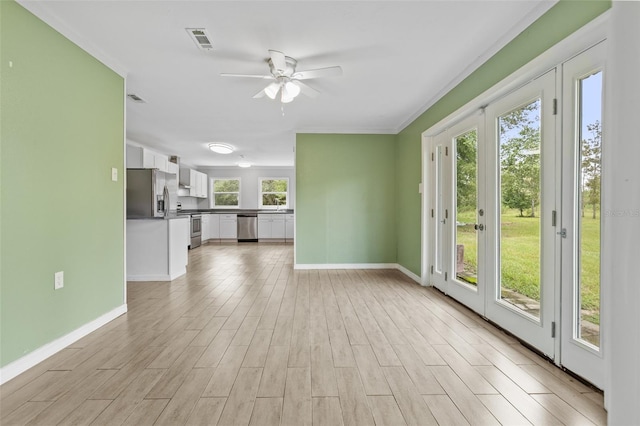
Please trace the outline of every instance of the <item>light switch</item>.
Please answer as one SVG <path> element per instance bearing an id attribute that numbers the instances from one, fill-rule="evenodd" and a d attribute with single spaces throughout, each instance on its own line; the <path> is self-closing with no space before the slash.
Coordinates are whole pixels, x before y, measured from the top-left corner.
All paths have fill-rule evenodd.
<path id="1" fill-rule="evenodd" d="M 64 287 L 64 273 L 63 271 L 59 271 L 54 274 L 54 289 L 56 290 L 60 289 Z"/>
<path id="2" fill-rule="evenodd" d="M 421 195 L 423 192 L 423 183 L 419 183 L 418 193 L 419 192 Z"/>
<path id="3" fill-rule="evenodd" d="M 118 178 L 118 169 L 116 168 L 112 168 L 111 171 L 111 179 L 113 182 L 117 182 Z"/>

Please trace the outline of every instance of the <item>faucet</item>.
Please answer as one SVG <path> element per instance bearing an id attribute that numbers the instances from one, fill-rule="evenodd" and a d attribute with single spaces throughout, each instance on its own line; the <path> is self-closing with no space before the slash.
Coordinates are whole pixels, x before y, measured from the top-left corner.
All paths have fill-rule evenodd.
<path id="1" fill-rule="evenodd" d="M 275 198 L 276 205 L 277 207 L 276 206 L 276 211 L 279 211 L 280 204 L 280 200 L 277 198 Z"/>

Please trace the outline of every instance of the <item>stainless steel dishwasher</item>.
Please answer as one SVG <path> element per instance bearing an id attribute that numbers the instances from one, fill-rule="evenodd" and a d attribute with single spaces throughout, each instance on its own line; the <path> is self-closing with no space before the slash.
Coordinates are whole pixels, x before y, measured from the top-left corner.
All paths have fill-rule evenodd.
<path id="1" fill-rule="evenodd" d="M 257 225 L 257 213 L 244 213 L 237 215 L 237 232 L 238 242 L 258 242 Z"/>

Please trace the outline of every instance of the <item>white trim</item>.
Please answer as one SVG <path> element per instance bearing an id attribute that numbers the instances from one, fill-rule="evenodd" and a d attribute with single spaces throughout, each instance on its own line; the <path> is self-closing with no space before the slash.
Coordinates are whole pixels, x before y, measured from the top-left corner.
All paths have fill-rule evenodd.
<path id="1" fill-rule="evenodd" d="M 242 177 L 217 177 L 214 175 L 213 177 L 209 177 L 210 191 L 208 191 L 207 198 L 210 194 L 209 205 L 211 209 L 241 209 Z M 216 193 L 214 185 L 216 180 L 238 180 L 238 192 L 221 192 Z M 238 205 L 234 206 L 230 205 L 223 205 L 219 206 L 215 204 L 215 194 L 235 194 L 237 193 L 238 197 Z"/>
<path id="2" fill-rule="evenodd" d="M 421 277 L 412 272 L 403 266 L 399 264 L 396 264 L 396 269 L 398 270 L 410 278 L 417 283 L 424 286 L 424 284 L 422 284 L 422 281 Z"/>
<path id="3" fill-rule="evenodd" d="M 343 269 L 396 269 L 397 264 L 393 263 L 364 263 L 358 264 L 342 263 L 337 264 L 295 264 L 293 269 L 304 270 L 320 270 Z"/>
<path id="4" fill-rule="evenodd" d="M 124 304 L 83 325 L 75 330 L 51 342 L 46 344 L 24 356 L 8 364 L 0 369 L 0 385 L 5 383 L 65 348 L 111 321 L 127 312 L 127 305 Z"/>
<path id="5" fill-rule="evenodd" d="M 435 136 L 465 118 L 475 113 L 479 110 L 523 86 L 575 56 L 606 39 L 610 11 L 606 11 L 566 38 L 562 40 L 514 72 L 439 121 L 423 132 L 422 136 Z"/>
<path id="6" fill-rule="evenodd" d="M 127 275 L 127 281 L 137 282 L 140 281 L 171 281 L 182 276 L 186 274 L 186 268 L 181 268 L 183 269 L 173 274 L 163 274 L 141 275 Z"/>
<path id="7" fill-rule="evenodd" d="M 399 133 L 411 124 L 425 112 L 479 68 L 496 54 L 517 36 L 525 30 L 541 17 L 557 3 L 557 0 L 547 2 L 543 2 L 539 4 L 528 14 L 512 27 L 488 49 L 467 66 L 461 73 L 456 76 L 437 93 L 425 104 L 420 109 L 410 116 L 396 129 L 396 133 Z"/>
<path id="8" fill-rule="evenodd" d="M 289 209 L 290 191 L 290 177 L 258 177 L 258 210 L 277 210 L 281 208 L 287 210 Z M 286 180 L 287 184 L 287 189 L 285 193 L 286 197 L 286 203 L 283 207 L 282 205 L 278 206 L 267 206 L 263 205 L 263 194 L 280 194 L 283 192 L 266 192 L 262 191 L 262 184 L 264 180 Z"/>
<path id="9" fill-rule="evenodd" d="M 128 69 L 121 63 L 90 42 L 84 37 L 71 28 L 50 9 L 48 3 L 52 2 L 17 0 L 17 3 L 43 21 L 49 26 L 99 61 L 107 67 L 124 78 L 128 73 Z"/>
<path id="10" fill-rule="evenodd" d="M 359 269 L 391 269 L 398 270 L 419 284 L 421 284 L 421 278 L 403 266 L 397 263 L 365 263 L 357 264 L 342 263 L 338 264 L 294 264 L 294 270 L 336 270 Z"/>
<path id="11" fill-rule="evenodd" d="M 123 234 L 123 303 L 125 306 L 127 303 L 127 233 L 127 196 L 126 192 L 127 184 L 127 166 L 127 139 L 126 135 L 127 123 L 127 79 L 123 78 L 123 140 L 123 159 L 121 175 L 122 182 L 123 211 L 122 209 L 123 226 L 122 230 Z"/>

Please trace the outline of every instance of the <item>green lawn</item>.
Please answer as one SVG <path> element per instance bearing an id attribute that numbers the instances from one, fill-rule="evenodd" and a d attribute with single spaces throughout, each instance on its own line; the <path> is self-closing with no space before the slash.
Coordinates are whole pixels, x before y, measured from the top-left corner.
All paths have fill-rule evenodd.
<path id="1" fill-rule="evenodd" d="M 502 214 L 501 247 L 502 286 L 539 301 L 540 297 L 539 284 L 539 259 L 540 255 L 539 240 L 539 217 L 518 217 L 519 212 L 514 210 L 507 210 Z M 582 298 L 581 302 L 582 308 L 593 311 L 599 311 L 600 255 L 600 218 L 593 219 L 588 208 L 586 215 L 583 219 L 583 239 L 581 243 L 581 273 L 582 277 L 581 288 Z M 464 252 L 465 270 L 468 274 L 472 274 L 476 271 L 477 265 L 476 232 L 473 227 L 475 220 L 475 211 L 458 213 L 457 221 L 469 225 L 457 226 L 457 244 L 464 244 Z M 592 314 L 592 321 L 597 320 L 600 315 Z"/>

